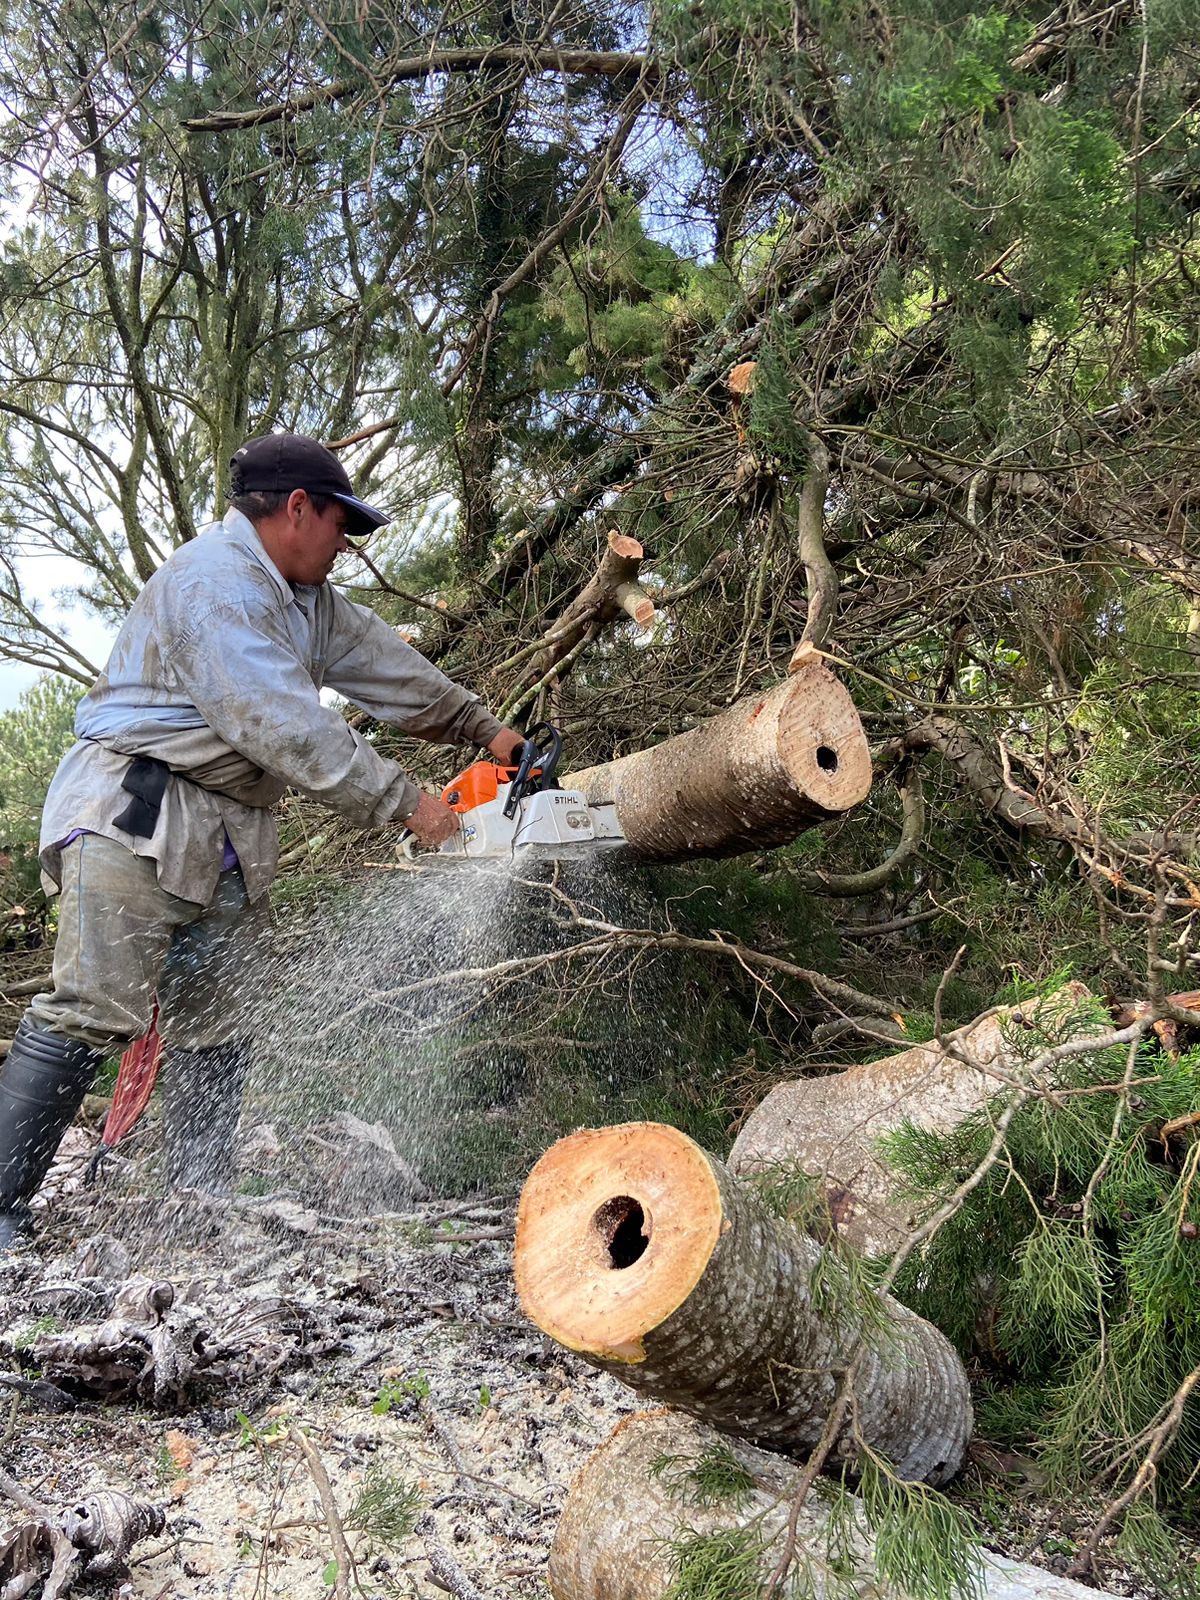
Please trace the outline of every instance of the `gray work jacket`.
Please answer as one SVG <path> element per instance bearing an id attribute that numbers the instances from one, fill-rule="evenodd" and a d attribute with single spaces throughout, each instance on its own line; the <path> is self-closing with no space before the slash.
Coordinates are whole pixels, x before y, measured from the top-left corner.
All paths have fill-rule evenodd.
<path id="1" fill-rule="evenodd" d="M 377 718 L 423 739 L 487 746 L 503 726 L 471 694 L 451 681 L 375 615 L 327 583 L 316 587 L 292 585 L 279 574 L 246 516 L 232 510 L 174 553 L 146 584 L 128 614 L 105 670 L 79 705 L 75 727 L 78 741 L 65 756 L 46 795 L 40 842 L 43 882 L 51 894 L 61 887 L 61 842 L 76 829 L 103 834 L 156 861 L 160 886 L 172 894 L 206 906 L 221 870 L 225 833 L 235 848 L 252 901 L 267 892 L 278 863 L 278 833 L 270 808 L 290 785 L 365 828 L 409 816 L 421 794 L 399 765 L 381 755 L 318 695 L 328 685 Z M 172 769 L 153 836 L 136 839 L 112 822 L 131 798 L 120 786 L 132 756 L 158 757 Z"/>

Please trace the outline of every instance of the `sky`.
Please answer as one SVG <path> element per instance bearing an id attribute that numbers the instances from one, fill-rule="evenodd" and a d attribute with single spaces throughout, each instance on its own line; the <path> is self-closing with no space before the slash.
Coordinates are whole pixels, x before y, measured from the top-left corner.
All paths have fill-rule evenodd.
<path id="1" fill-rule="evenodd" d="M 84 606 L 66 604 L 57 595 L 71 582 L 75 564 L 65 558 L 44 556 L 24 559 L 17 563 L 23 591 L 36 602 L 40 613 L 99 669 L 106 660 L 117 630 L 112 624 L 93 615 Z M 0 713 L 12 709 L 24 691 L 32 685 L 40 674 L 38 669 L 0 659 Z"/>

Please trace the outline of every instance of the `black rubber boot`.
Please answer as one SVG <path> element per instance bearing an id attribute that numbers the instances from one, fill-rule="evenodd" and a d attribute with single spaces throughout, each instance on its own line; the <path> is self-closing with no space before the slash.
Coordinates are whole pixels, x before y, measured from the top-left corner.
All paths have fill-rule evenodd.
<path id="1" fill-rule="evenodd" d="M 234 1176 L 234 1144 L 249 1061 L 249 1047 L 242 1041 L 200 1050 L 167 1049 L 164 1066 L 163 1105 L 167 1182 L 170 1189 L 196 1189 L 217 1195 L 229 1194 Z"/>
<path id="2" fill-rule="evenodd" d="M 0 1075 L 0 1251 L 31 1231 L 27 1200 L 38 1188 L 51 1163 L 63 1133 L 71 1123 L 104 1056 L 87 1045 L 32 1024 L 27 1017 L 21 1020 Z"/>

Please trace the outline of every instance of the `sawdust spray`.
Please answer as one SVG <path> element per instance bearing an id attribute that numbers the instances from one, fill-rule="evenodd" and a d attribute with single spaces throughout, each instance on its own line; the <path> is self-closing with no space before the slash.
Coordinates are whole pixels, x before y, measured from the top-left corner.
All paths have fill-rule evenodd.
<path id="1" fill-rule="evenodd" d="M 526 861 L 426 865 L 411 872 L 382 872 L 365 885 L 359 883 L 284 938 L 253 1010 L 254 1068 L 243 1119 L 243 1189 L 289 1188 L 328 1208 L 353 1215 L 396 1209 L 415 1195 L 514 1190 L 540 1149 L 568 1126 L 623 1119 L 638 1081 L 675 1068 L 678 1045 L 670 1025 L 670 978 L 661 964 L 577 924 L 580 916 L 617 925 L 646 922 L 647 896 L 638 869 L 597 854 L 585 860 L 554 866 Z"/>

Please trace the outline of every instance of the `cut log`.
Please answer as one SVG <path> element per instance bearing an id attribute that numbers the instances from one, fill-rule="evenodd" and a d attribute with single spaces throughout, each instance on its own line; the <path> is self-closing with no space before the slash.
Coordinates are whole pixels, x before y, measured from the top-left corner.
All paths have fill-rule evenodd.
<path id="1" fill-rule="evenodd" d="M 631 850 L 645 859 L 676 860 L 697 856 L 719 857 L 788 843 L 805 829 L 847 812 L 866 797 L 871 784 L 871 759 L 861 723 L 847 690 L 817 658 L 765 693 L 741 702 L 701 726 L 642 751 L 562 777 L 563 786 L 582 790 L 590 804 L 612 804 Z"/>
<path id="2" fill-rule="evenodd" d="M 887 1457 L 905 1478 L 943 1483 L 957 1472 L 971 1431 L 972 1414 L 966 1378 L 957 1354 L 942 1334 L 894 1300 L 851 1289 L 840 1263 L 803 1232 L 779 1219 L 686 1135 L 661 1123 L 634 1123 L 573 1133 L 547 1150 L 525 1183 L 518 1210 L 514 1264 L 518 1292 L 527 1315 L 548 1335 L 638 1391 L 672 1404 L 737 1435 L 787 1451 L 806 1453 L 820 1436 L 848 1365 L 857 1356 L 852 1415 L 837 1440 L 830 1462 L 854 1456 L 860 1439 Z"/>
<path id="3" fill-rule="evenodd" d="M 1088 1020 L 1091 997 L 1083 984 L 1071 983 L 1050 998 L 990 1014 L 955 1034 L 955 1054 L 934 1044 L 924 1044 L 873 1062 L 777 1085 L 746 1120 L 728 1157 L 731 1171 L 742 1176 L 787 1164 L 800 1169 L 824 1184 L 829 1225 L 853 1247 L 873 1256 L 897 1250 L 920 1220 L 918 1200 L 906 1192 L 878 1148 L 879 1139 L 906 1121 L 942 1134 L 951 1130 L 1019 1076 L 1021 1056 L 1069 1035 L 1069 1029 L 1102 1025 Z"/>
<path id="4" fill-rule="evenodd" d="M 571 1484 L 549 1556 L 548 1585 L 555 1600 L 664 1600 L 677 1573 L 670 1542 L 692 1535 L 742 1534 L 754 1558 L 761 1593 L 784 1550 L 790 1503 L 799 1489 L 801 1467 L 742 1442 L 731 1441 L 679 1413 L 660 1411 L 627 1416 L 581 1467 Z M 879 1580 L 864 1519 L 856 1517 L 857 1531 L 847 1542 L 831 1524 L 825 1500 L 811 1493 L 798 1514 L 793 1575 L 778 1591 L 778 1600 L 820 1600 L 826 1593 L 867 1595 L 900 1592 Z M 1021 1562 L 982 1552 L 981 1600 L 1108 1600 L 1104 1593 Z M 744 1492 L 721 1504 L 701 1495 L 694 1474 L 697 1462 L 719 1449 L 746 1480 Z M 831 1569 L 837 1573 L 836 1581 L 826 1581 Z"/>

